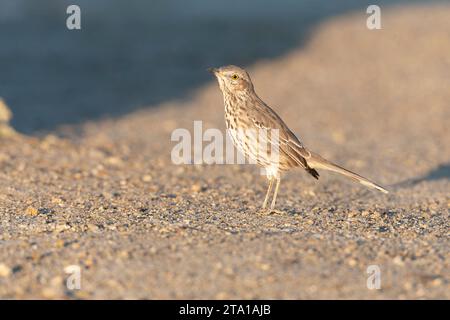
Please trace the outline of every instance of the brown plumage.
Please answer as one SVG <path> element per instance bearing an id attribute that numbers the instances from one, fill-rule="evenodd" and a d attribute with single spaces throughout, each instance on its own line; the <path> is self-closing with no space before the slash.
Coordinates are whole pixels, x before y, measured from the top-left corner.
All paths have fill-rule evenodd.
<path id="1" fill-rule="evenodd" d="M 216 76 L 224 98 L 226 126 L 236 147 L 245 155 L 259 165 L 265 168 L 269 185 L 263 205 L 265 209 L 275 179 L 277 183 L 270 208 L 274 208 L 280 182 L 280 173 L 299 166 L 304 169 L 315 178 L 319 179 L 319 174 L 316 169 L 323 169 L 333 171 L 348 177 L 364 185 L 387 193 L 387 190 L 363 177 L 339 166 L 310 151 L 305 147 L 277 114 L 256 95 L 250 76 L 245 70 L 236 66 L 231 65 L 225 67 L 208 69 Z"/>

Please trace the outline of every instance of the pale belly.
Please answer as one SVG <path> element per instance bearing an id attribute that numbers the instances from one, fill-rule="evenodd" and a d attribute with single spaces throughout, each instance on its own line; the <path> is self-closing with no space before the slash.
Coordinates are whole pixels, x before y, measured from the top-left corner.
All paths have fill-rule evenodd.
<path id="1" fill-rule="evenodd" d="M 247 129 L 245 130 L 240 128 L 236 129 L 232 129 L 228 128 L 227 131 L 230 136 L 233 143 L 238 150 L 249 159 L 249 163 L 253 164 L 257 164 L 265 168 L 268 172 L 268 174 L 276 176 L 278 172 L 283 170 L 280 166 L 278 147 L 270 143 L 267 134 L 257 129 Z"/>

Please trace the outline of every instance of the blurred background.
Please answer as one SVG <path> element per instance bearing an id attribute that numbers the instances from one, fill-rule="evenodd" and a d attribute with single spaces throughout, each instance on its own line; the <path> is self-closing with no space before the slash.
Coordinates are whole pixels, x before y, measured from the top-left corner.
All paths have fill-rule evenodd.
<path id="1" fill-rule="evenodd" d="M 189 92 L 212 78 L 204 71 L 208 67 L 231 63 L 246 66 L 262 59 L 272 59 L 304 44 L 314 27 L 327 18 L 357 10 L 363 12 L 374 1 L 358 0 L 283 0 L 279 1 L 257 0 L 242 1 L 178 0 L 129 1 L 113 0 L 80 0 L 76 1 L 50 0 L 2 0 L 0 14 L 0 97 L 4 98 L 14 113 L 13 126 L 20 132 L 29 134 L 56 129 L 59 125 L 72 124 L 107 117 L 116 117 L 137 109 L 188 96 Z M 66 26 L 66 7 L 71 4 L 78 4 L 81 8 L 82 31 L 68 30 Z M 375 3 L 382 6 L 404 3 L 410 4 L 422 1 L 382 0 Z"/>

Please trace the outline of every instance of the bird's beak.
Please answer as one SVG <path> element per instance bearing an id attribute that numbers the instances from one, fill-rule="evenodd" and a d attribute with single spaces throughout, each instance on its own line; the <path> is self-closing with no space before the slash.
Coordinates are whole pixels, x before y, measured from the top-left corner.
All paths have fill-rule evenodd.
<path id="1" fill-rule="evenodd" d="M 214 68 L 208 68 L 207 71 L 215 75 L 218 71 L 218 69 Z"/>

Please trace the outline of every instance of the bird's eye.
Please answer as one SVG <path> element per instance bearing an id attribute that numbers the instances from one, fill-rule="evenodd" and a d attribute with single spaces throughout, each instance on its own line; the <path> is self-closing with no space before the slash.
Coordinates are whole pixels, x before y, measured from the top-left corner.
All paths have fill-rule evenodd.
<path id="1" fill-rule="evenodd" d="M 236 80 L 240 77 L 236 74 L 234 74 L 230 77 L 234 80 Z"/>

